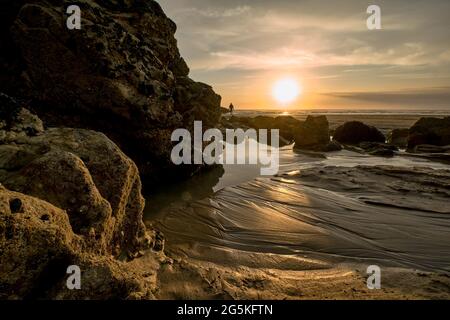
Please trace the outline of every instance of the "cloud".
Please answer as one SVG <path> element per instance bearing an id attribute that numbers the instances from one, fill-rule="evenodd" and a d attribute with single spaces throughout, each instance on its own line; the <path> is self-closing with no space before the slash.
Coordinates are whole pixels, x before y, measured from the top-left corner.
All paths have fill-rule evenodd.
<path id="1" fill-rule="evenodd" d="M 402 87 L 421 87 L 443 85 L 450 85 L 450 0 L 398 0 L 394 1 L 378 0 L 382 15 L 382 30 L 368 31 L 366 25 L 368 4 L 357 0 L 345 0 L 337 2 L 318 0 L 166 0 L 161 3 L 167 14 L 178 24 L 177 36 L 182 54 L 190 66 L 192 77 L 225 89 L 224 83 L 232 83 L 234 87 L 247 87 L 251 85 L 243 76 L 253 76 L 255 85 L 263 83 L 268 74 L 278 74 L 284 72 L 296 73 L 314 83 L 306 86 L 317 91 L 346 90 L 350 92 L 365 89 L 369 91 L 397 90 Z M 226 97 L 228 92 L 219 92 Z M 249 93 L 256 91 L 248 88 Z"/>
<path id="2" fill-rule="evenodd" d="M 363 102 L 368 102 L 389 105 L 419 106 L 436 107 L 448 107 L 450 100 L 450 87 L 434 87 L 436 88 L 420 89 L 407 89 L 394 91 L 362 92 L 338 92 L 324 93 L 323 96 L 348 100 L 355 100 Z"/>
<path id="3" fill-rule="evenodd" d="M 251 7 L 247 5 L 242 6 L 237 6 L 237 7 L 220 10 L 221 9 L 213 9 L 209 8 L 205 9 L 193 8 L 187 8 L 180 11 L 180 13 L 192 16 L 200 16 L 210 18 L 226 18 L 239 16 L 244 14 L 250 11 Z"/>

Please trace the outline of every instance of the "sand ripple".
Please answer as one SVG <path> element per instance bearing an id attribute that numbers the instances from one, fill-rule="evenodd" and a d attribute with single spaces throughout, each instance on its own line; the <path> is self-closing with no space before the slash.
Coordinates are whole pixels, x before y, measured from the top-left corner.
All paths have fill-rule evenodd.
<path id="1" fill-rule="evenodd" d="M 443 169 L 435 170 L 423 167 L 369 166 L 358 166 L 349 167 L 316 165 L 312 167 L 289 172 L 273 178 L 260 178 L 235 186 L 228 187 L 205 199 L 166 208 L 156 224 L 165 233 L 169 250 L 175 250 L 189 256 L 210 261 L 236 263 L 261 267 L 299 269 L 323 268 L 325 263 L 355 261 L 394 266 L 400 266 L 437 271 L 450 271 L 450 209 L 448 205 L 450 198 L 450 171 Z"/>

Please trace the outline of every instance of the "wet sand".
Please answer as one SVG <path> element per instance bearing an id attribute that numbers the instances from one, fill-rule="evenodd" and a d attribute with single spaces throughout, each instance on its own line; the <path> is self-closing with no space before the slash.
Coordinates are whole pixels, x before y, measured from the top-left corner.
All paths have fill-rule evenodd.
<path id="1" fill-rule="evenodd" d="M 236 166 L 225 169 L 225 173 L 210 191 L 195 199 L 186 195 L 189 188 L 182 192 L 181 200 L 162 207 L 158 214 L 147 218 L 166 236 L 166 251 L 171 261 L 160 275 L 160 281 L 177 292 L 163 291 L 159 295 L 167 298 L 192 296 L 192 298 L 372 298 L 450 298 L 450 214 L 450 169 L 448 165 L 419 158 L 399 156 L 390 159 L 367 156 L 347 151 L 336 152 L 327 156 L 298 154 L 288 148 L 281 151 L 281 173 L 274 177 L 260 177 L 247 171 L 247 183 L 235 178 L 245 167 Z M 384 287 L 381 291 L 368 290 L 365 284 L 367 265 L 379 265 L 382 269 Z M 205 290 L 209 272 L 213 272 L 215 281 L 222 281 L 221 289 Z M 172 279 L 178 279 L 191 289 L 183 288 Z M 198 297 L 191 290 L 204 290 Z M 194 275 L 183 278 L 186 272 Z"/>
<path id="2" fill-rule="evenodd" d="M 450 299 L 450 164 L 440 156 L 424 155 L 420 157 L 399 151 L 393 158 L 375 157 L 345 150 L 326 154 L 293 151 L 291 145 L 280 149 L 280 173 L 272 177 L 260 177 L 258 166 L 226 165 L 173 187 L 163 189 L 147 198 L 146 221 L 164 232 L 166 243 L 162 266 L 155 275 L 158 289 L 154 296 L 166 299 Z M 394 128 L 408 128 L 422 116 L 441 116 L 440 112 L 392 113 L 369 113 L 325 112 L 332 128 L 350 120 L 358 120 L 377 127 L 385 133 Z M 381 290 L 369 290 L 366 285 L 368 265 L 379 265 L 382 271 Z M 280 112 L 267 112 L 239 111 L 237 115 L 250 116 L 262 115 L 279 116 Z M 306 110 L 289 113 L 302 121 L 308 114 Z M 147 264 L 138 258 L 137 263 Z"/>

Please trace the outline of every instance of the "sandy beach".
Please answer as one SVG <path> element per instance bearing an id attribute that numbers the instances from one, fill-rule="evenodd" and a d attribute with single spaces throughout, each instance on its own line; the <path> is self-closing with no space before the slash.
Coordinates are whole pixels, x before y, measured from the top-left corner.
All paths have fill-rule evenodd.
<path id="1" fill-rule="evenodd" d="M 280 299 L 430 299 L 450 298 L 449 259 L 450 245 L 450 226 L 448 202 L 450 195 L 450 168 L 448 163 L 435 161 L 400 151 L 392 158 L 377 157 L 346 150 L 329 153 L 298 152 L 287 146 L 280 151 L 280 173 L 272 177 L 261 177 L 257 167 L 231 165 L 189 182 L 177 189 L 149 199 L 147 205 L 152 209 L 152 198 L 158 210 L 147 211 L 146 220 L 165 234 L 166 249 L 170 262 L 160 275 L 162 286 L 160 298 L 216 298 L 222 294 L 221 298 Z M 368 265 L 379 265 L 382 271 L 382 290 L 369 290 L 366 285 Z M 192 273 L 191 277 L 182 281 L 176 275 Z"/>

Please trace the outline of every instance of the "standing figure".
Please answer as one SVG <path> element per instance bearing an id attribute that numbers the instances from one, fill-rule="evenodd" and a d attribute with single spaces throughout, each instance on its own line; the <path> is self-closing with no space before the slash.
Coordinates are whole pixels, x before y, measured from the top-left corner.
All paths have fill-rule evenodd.
<path id="1" fill-rule="evenodd" d="M 229 106 L 229 108 L 231 115 L 233 115 L 234 107 L 235 106 L 231 103 Z"/>

